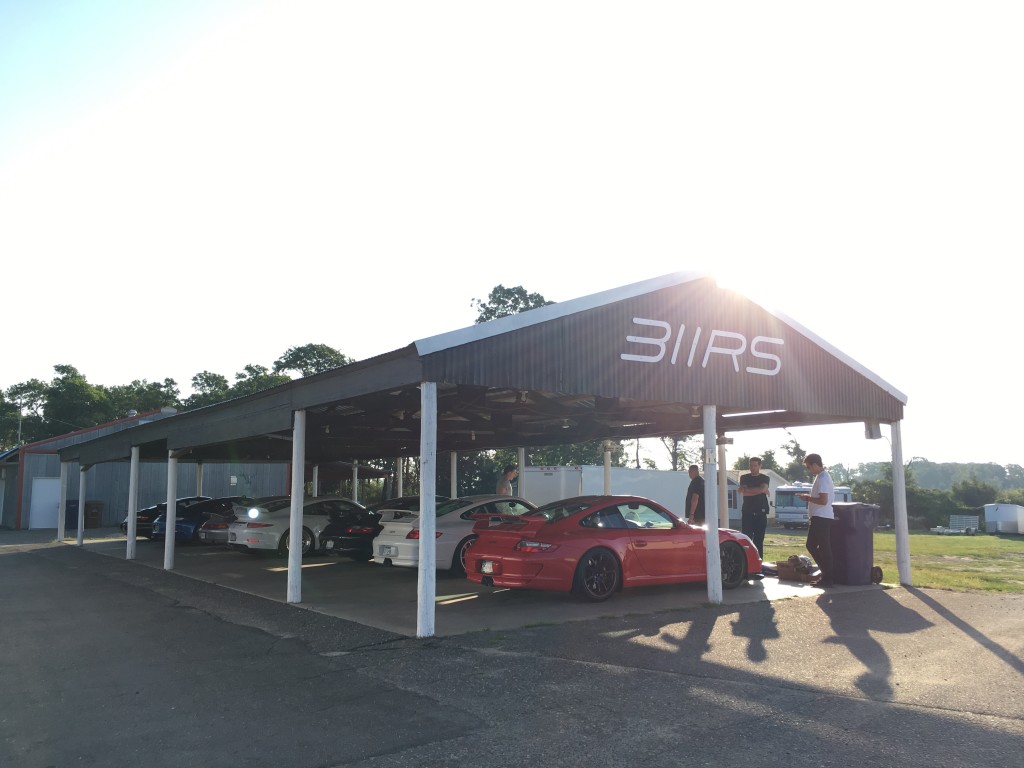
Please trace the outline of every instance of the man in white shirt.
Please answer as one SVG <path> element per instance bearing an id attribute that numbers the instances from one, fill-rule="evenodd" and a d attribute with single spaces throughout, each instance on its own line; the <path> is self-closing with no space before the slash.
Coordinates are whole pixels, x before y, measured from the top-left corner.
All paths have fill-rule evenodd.
<path id="1" fill-rule="evenodd" d="M 804 464 L 808 471 L 815 476 L 810 493 L 797 495 L 808 502 L 808 533 L 806 541 L 806 548 L 821 571 L 821 575 L 817 585 L 824 588 L 834 586 L 833 575 L 833 557 L 831 543 L 831 529 L 834 518 L 832 503 L 834 498 L 834 483 L 828 471 L 824 469 L 820 455 L 813 453 L 806 456 Z"/>
<path id="2" fill-rule="evenodd" d="M 497 481 L 496 488 L 496 494 L 511 496 L 513 492 L 512 481 L 516 478 L 518 473 L 516 467 L 512 465 L 507 465 L 504 469 L 501 478 Z"/>

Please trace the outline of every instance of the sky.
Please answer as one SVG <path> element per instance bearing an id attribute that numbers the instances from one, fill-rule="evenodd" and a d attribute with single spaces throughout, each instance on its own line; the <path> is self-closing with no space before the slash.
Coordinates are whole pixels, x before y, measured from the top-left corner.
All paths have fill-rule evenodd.
<path id="1" fill-rule="evenodd" d="M 34 378 L 51 380 L 55 365 L 72 364 L 92 383 L 108 386 L 173 378 L 187 395 L 193 375 L 207 370 L 233 379 L 248 363 L 270 367 L 289 347 L 318 342 L 360 360 L 474 323 L 475 307 L 499 283 L 563 301 L 675 272 L 701 272 L 800 323 L 908 396 L 901 432 L 904 461 L 1024 463 L 1024 421 L 1016 407 L 1024 364 L 1017 342 L 1024 243 L 1024 108 L 1019 81 L 1024 68 L 1024 6 L 1017 2 L 560 2 L 428 2 L 344 3 L 325 0 L 0 0 L 0 302 L 6 319 L 0 389 Z M 860 424 L 736 434 L 733 454 L 777 450 L 792 438 L 833 465 L 890 460 L 891 432 L 869 442 Z"/>

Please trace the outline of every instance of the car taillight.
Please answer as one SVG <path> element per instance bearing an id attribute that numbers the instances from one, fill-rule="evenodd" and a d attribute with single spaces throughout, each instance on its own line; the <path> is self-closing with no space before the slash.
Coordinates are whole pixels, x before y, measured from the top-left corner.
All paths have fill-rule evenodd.
<path id="1" fill-rule="evenodd" d="M 350 534 L 363 535 L 370 535 L 376 532 L 374 527 L 358 526 L 353 526 L 346 529 L 346 533 Z"/>
<path id="2" fill-rule="evenodd" d="M 516 545 L 514 550 L 524 552 L 548 552 L 556 550 L 559 546 L 553 544 L 535 541 L 521 540 Z"/>
<path id="3" fill-rule="evenodd" d="M 228 528 L 228 524 L 221 522 L 216 523 L 212 522 L 207 522 L 201 527 L 207 530 L 222 530 Z"/>
<path id="4" fill-rule="evenodd" d="M 248 522 L 246 526 L 248 528 L 256 528 L 269 527 L 273 525 L 273 523 Z"/>
<path id="5" fill-rule="evenodd" d="M 419 529 L 413 529 L 407 534 L 406 539 L 420 539 L 420 533 Z M 440 538 L 443 532 L 435 532 L 435 538 Z"/>

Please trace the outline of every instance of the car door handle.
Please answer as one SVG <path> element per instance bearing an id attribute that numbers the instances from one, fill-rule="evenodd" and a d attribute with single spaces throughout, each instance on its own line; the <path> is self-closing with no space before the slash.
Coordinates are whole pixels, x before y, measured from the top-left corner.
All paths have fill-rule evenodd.
<path id="1" fill-rule="evenodd" d="M 636 540 L 635 542 L 635 546 L 638 547 L 645 547 L 648 545 L 647 544 L 646 540 Z"/>

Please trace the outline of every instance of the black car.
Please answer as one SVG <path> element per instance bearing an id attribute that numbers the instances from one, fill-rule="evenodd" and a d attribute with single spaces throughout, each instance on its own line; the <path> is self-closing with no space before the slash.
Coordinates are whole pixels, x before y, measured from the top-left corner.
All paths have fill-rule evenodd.
<path id="1" fill-rule="evenodd" d="M 166 501 L 155 505 L 138 510 L 136 514 L 136 535 L 152 539 L 153 525 L 154 521 L 166 511 Z M 193 505 L 211 498 L 207 496 L 197 495 L 199 496 L 181 497 L 177 499 L 176 508 L 176 514 L 181 515 L 185 509 Z M 127 535 L 128 525 L 127 516 L 120 526 L 121 531 Z"/>
<path id="2" fill-rule="evenodd" d="M 331 521 L 320 535 L 322 551 L 327 554 L 349 557 L 354 560 L 367 561 L 372 558 L 372 541 L 383 528 L 382 521 L 399 517 L 403 511 L 419 511 L 420 496 L 404 496 L 374 503 L 365 510 L 353 511 L 332 515 Z M 436 502 L 448 501 L 447 497 L 436 496 Z"/>

